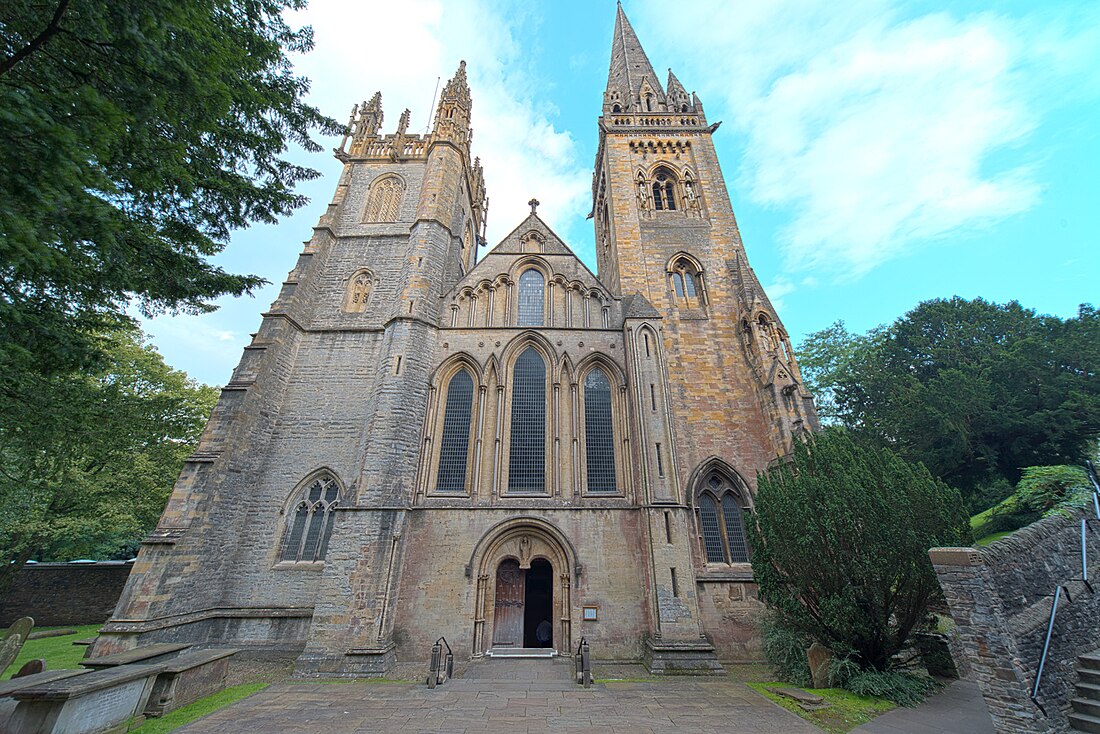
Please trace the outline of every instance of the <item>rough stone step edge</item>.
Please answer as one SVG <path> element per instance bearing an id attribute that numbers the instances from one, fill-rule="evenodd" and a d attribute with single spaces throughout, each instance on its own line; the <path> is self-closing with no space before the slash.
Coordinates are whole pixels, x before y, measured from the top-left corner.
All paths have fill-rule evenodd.
<path id="1" fill-rule="evenodd" d="M 1085 714 L 1081 714 L 1076 712 L 1071 712 L 1068 717 L 1072 728 L 1079 731 L 1092 732 L 1100 732 L 1100 717 L 1096 717 Z M 1079 721 L 1083 725 L 1079 727 L 1076 725 Z"/>

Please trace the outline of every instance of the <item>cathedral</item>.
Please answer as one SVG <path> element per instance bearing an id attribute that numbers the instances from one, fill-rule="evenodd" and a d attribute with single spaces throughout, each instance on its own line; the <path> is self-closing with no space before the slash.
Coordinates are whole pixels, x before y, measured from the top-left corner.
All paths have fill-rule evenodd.
<path id="1" fill-rule="evenodd" d="M 571 654 L 583 637 L 598 660 L 641 661 L 656 673 L 717 673 L 725 662 L 759 658 L 759 613 L 745 528 L 758 472 L 788 454 L 797 435 L 818 428 L 812 398 L 802 385 L 788 336 L 746 258 L 702 103 L 670 72 L 662 85 L 621 7 L 617 11 L 591 188 L 598 270 L 594 274 L 540 218 L 535 199 L 526 218 L 482 257 L 488 200 L 482 167 L 471 151 L 473 101 L 463 62 L 440 96 L 431 133 L 409 134 L 407 109 L 392 134 L 384 132 L 381 93 L 354 109 L 349 133 L 334 152 L 344 166 L 334 196 L 224 389 L 195 454 L 187 462 L 156 530 L 145 541 L 116 610 L 96 643 L 95 656 L 160 641 L 238 647 L 250 654 L 291 658 L 300 676 L 384 676 L 398 662 L 427 661 L 434 640 L 444 636 L 459 658 L 522 654 Z"/>

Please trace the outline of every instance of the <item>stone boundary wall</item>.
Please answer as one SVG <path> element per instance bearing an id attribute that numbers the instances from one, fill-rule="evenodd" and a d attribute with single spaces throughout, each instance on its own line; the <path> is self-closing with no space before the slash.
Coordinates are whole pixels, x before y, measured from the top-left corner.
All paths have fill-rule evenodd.
<path id="1" fill-rule="evenodd" d="M 105 622 L 113 613 L 133 564 L 124 562 L 97 562 L 93 563 L 48 563 L 30 564 L 24 567 L 6 592 L 0 596 L 0 626 L 6 626 L 22 616 L 33 617 L 36 627 L 93 624 Z"/>
<path id="2" fill-rule="evenodd" d="M 965 665 L 981 689 L 997 731 L 1003 734 L 1030 734 L 1069 731 L 1067 716 L 1077 677 L 1075 666 L 1076 656 L 1100 648 L 1100 523 L 1090 522 L 1086 540 L 1090 578 L 1097 593 L 1091 593 L 1082 582 L 1080 520 L 1087 515 L 1075 513 L 1070 517 L 1051 517 L 1038 522 L 984 548 L 934 548 L 928 551 L 957 626 Z M 1038 699 L 1046 711 L 1046 717 L 1030 699 L 1045 638 L 1055 587 L 1061 584 L 1073 601 L 1067 601 L 1063 590 Z"/>

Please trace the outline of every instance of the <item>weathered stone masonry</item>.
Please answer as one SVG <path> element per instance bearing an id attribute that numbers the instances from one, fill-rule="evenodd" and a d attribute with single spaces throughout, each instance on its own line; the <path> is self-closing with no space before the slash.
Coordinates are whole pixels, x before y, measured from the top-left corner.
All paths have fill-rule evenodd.
<path id="1" fill-rule="evenodd" d="M 566 654 L 583 635 L 601 659 L 642 660 L 657 672 L 718 673 L 720 661 L 757 657 L 756 596 L 742 526 L 757 472 L 789 450 L 793 436 L 818 424 L 782 324 L 747 262 L 701 102 L 671 75 L 662 87 L 620 7 L 617 16 L 592 189 L 599 275 L 592 273 L 539 217 L 536 210 L 479 260 L 488 203 L 480 162 L 472 156 L 471 99 L 463 63 L 443 91 L 430 135 L 410 135 L 407 109 L 392 134 L 384 134 L 381 94 L 358 106 L 336 155 L 345 164 L 337 190 L 219 401 L 198 450 L 185 467 L 157 530 L 145 543 L 118 607 L 95 647 L 97 655 L 162 639 L 242 647 L 252 654 L 293 655 L 300 675 L 383 675 L 396 661 L 425 659 L 436 636 L 445 635 L 457 653 L 476 657 L 516 645 L 546 644 Z M 537 641 L 536 625 L 552 631 Z"/>

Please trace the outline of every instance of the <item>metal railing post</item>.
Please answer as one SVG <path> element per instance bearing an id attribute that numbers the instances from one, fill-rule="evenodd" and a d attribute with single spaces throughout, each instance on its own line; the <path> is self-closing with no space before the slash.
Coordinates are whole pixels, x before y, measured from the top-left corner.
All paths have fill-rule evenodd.
<path id="1" fill-rule="evenodd" d="M 581 648 L 582 670 L 582 683 L 585 688 L 590 687 L 592 683 L 590 649 L 587 640 L 582 638 Z"/>
<path id="2" fill-rule="evenodd" d="M 432 646 L 430 669 L 427 683 L 429 688 L 435 688 L 439 682 L 438 677 L 438 673 L 442 648 L 438 641 Z"/>

